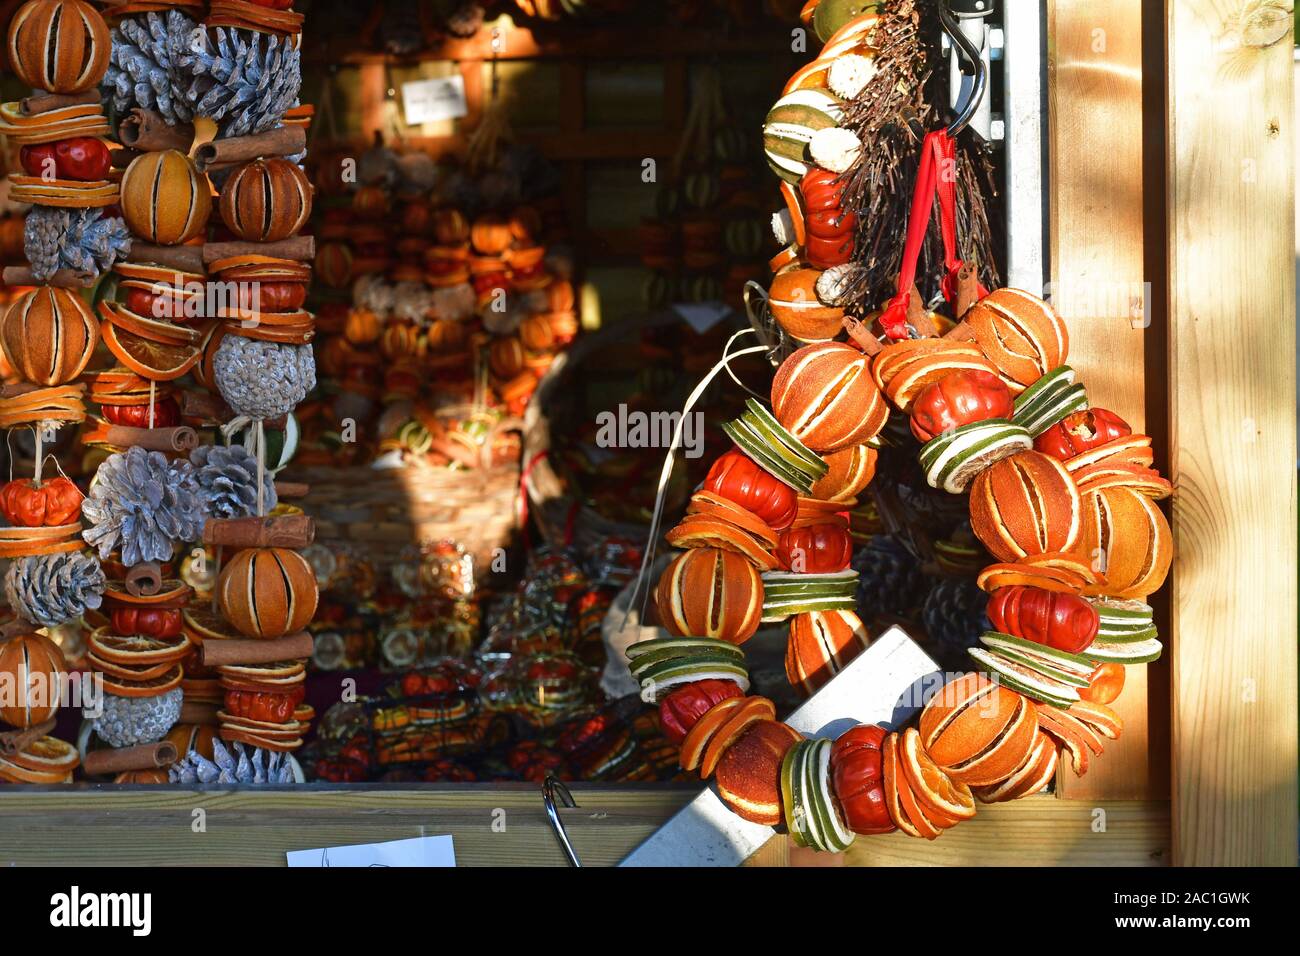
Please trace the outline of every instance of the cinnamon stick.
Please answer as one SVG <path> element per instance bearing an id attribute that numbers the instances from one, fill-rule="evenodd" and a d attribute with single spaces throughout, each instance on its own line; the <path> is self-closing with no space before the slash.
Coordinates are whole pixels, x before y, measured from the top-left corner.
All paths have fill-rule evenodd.
<path id="1" fill-rule="evenodd" d="M 180 409 L 183 417 L 199 419 L 203 421 L 214 422 L 223 422 L 228 420 L 233 416 L 232 412 L 220 397 L 207 392 L 200 392 L 189 390 L 180 393 Z"/>
<path id="2" fill-rule="evenodd" d="M 208 243 L 202 247 L 203 263 L 210 264 L 219 260 L 238 256 L 253 255 L 261 255 L 305 262 L 313 260 L 315 256 L 315 246 L 314 237 L 309 235 L 301 235 L 278 241 L 265 243 L 238 241 Z"/>
<path id="3" fill-rule="evenodd" d="M 23 115 L 30 116 L 68 107 L 94 104 L 100 102 L 100 93 L 96 86 L 88 90 L 74 94 L 35 93 L 21 100 L 20 111 Z"/>
<path id="4" fill-rule="evenodd" d="M 275 481 L 274 486 L 278 499 L 282 500 L 304 498 L 310 493 L 310 484 L 303 482 Z"/>
<path id="5" fill-rule="evenodd" d="M 199 443 L 196 431 L 191 426 L 179 426 L 156 428 L 141 428 L 119 425 L 111 425 L 106 429 L 105 438 L 108 444 L 124 447 L 139 446 L 151 451 L 172 452 L 183 452 L 192 450 Z"/>
<path id="6" fill-rule="evenodd" d="M 237 549 L 253 547 L 282 547 L 294 549 L 304 548 L 314 541 L 315 527 L 313 517 L 304 514 L 291 515 L 219 519 L 210 519 L 205 522 L 203 530 L 203 543 L 209 545 L 223 545 Z"/>
<path id="7" fill-rule="evenodd" d="M 83 764 L 83 769 L 86 774 L 92 776 L 107 776 L 129 771 L 151 769 L 164 767 L 176 761 L 178 757 L 177 747 L 168 740 L 155 743 L 116 749 L 103 749 L 91 751 L 87 754 Z"/>
<path id="8" fill-rule="evenodd" d="M 88 288 L 94 285 L 96 278 L 95 274 L 63 268 L 58 270 L 47 279 L 36 279 L 29 266 L 6 266 L 3 270 L 3 284 L 13 286 L 46 285 L 59 288 Z"/>
<path id="9" fill-rule="evenodd" d="M 963 321 L 958 323 L 943 336 L 943 338 L 958 341 L 976 341 L 976 336 L 970 325 L 967 322 Z"/>
<path id="10" fill-rule="evenodd" d="M 200 172 L 208 172 L 214 167 L 226 167 L 263 157 L 280 157 L 296 155 L 306 150 L 306 131 L 301 127 L 285 126 L 260 133 L 214 140 L 198 148 L 195 153 L 195 163 Z"/>
<path id="11" fill-rule="evenodd" d="M 220 706 L 213 702 L 186 699 L 183 700 L 178 723 L 184 724 L 215 725 L 219 722 L 217 715 Z"/>
<path id="12" fill-rule="evenodd" d="M 130 262 L 156 265 L 190 273 L 205 274 L 205 247 L 196 245 L 164 246 L 134 240 L 127 258 Z"/>
<path id="13" fill-rule="evenodd" d="M 161 566 L 155 561 L 136 563 L 127 570 L 124 581 L 126 590 L 132 595 L 138 597 L 152 596 L 158 594 L 162 587 L 163 577 Z"/>
<path id="14" fill-rule="evenodd" d="M 0 732 L 0 756 L 10 756 L 21 753 L 27 749 L 32 743 L 52 733 L 56 725 L 56 721 L 52 718 L 46 721 L 26 729 L 22 729 Z"/>
<path id="15" fill-rule="evenodd" d="M 187 153 L 193 143 L 195 132 L 192 124 L 168 125 L 165 119 L 155 111 L 137 107 L 133 109 L 121 120 L 118 130 L 119 140 L 124 146 L 148 152 L 167 150 L 176 150 Z"/>
<path id="16" fill-rule="evenodd" d="M 874 356 L 883 350 L 883 346 L 876 337 L 872 335 L 868 327 L 858 319 L 846 315 L 842 320 L 842 325 L 848 334 L 868 356 Z"/>
<path id="17" fill-rule="evenodd" d="M 958 272 L 954 306 L 954 317 L 959 320 L 963 317 L 965 313 L 979 298 L 978 291 L 979 285 L 976 267 L 973 263 L 964 263 Z"/>
<path id="18" fill-rule="evenodd" d="M 201 652 L 204 666 L 211 667 L 268 663 L 309 658 L 314 648 L 313 639 L 310 633 L 304 631 L 272 640 L 250 640 L 240 639 L 208 640 L 203 643 Z"/>

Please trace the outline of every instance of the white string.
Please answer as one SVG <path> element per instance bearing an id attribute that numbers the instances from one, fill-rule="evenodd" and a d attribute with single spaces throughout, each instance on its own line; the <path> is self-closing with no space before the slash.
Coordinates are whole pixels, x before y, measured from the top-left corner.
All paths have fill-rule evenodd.
<path id="1" fill-rule="evenodd" d="M 770 397 L 752 389 L 739 379 L 728 364 L 726 370 L 728 374 L 736 384 L 756 398 L 765 403 L 770 403 Z M 730 358 L 729 352 L 732 344 L 739 338 L 747 334 L 753 334 L 757 335 L 757 331 L 751 327 L 736 331 L 727 342 L 723 350 L 724 359 Z"/>
<path id="2" fill-rule="evenodd" d="M 632 607 L 642 595 L 642 587 L 645 582 L 648 569 L 653 560 L 664 503 L 666 488 L 673 468 L 675 452 L 680 446 L 685 423 L 691 410 L 718 372 L 727 367 L 731 361 L 744 355 L 766 352 L 766 346 L 758 345 L 727 354 L 724 349 L 724 355 L 701 380 L 688 397 L 675 427 L 670 447 L 666 454 L 658 483 L 655 506 L 640 569 L 619 629 L 625 628 Z M 644 614 L 644 601 L 641 610 Z M 648 597 L 648 588 L 644 597 Z"/>

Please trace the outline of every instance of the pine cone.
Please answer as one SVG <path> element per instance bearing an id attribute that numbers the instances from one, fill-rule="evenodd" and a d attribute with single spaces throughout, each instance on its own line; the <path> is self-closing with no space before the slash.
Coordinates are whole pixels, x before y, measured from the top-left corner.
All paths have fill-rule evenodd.
<path id="1" fill-rule="evenodd" d="M 179 719 L 183 697 L 183 691 L 178 687 L 158 696 L 141 698 L 117 696 L 105 693 L 102 698 L 102 712 L 91 724 L 96 735 L 115 749 L 146 743 L 152 743 L 162 740 Z"/>
<path id="2" fill-rule="evenodd" d="M 239 742 L 232 743 L 236 755 L 231 754 L 222 740 L 213 739 L 214 760 L 209 760 L 193 749 L 169 768 L 169 779 L 171 783 L 192 784 L 233 783 L 256 784 L 288 784 L 296 782 L 290 755 L 254 747 L 247 748 Z"/>
<path id="3" fill-rule="evenodd" d="M 98 275 L 110 271 L 115 262 L 125 258 L 131 247 L 130 233 L 121 217 L 105 217 L 101 209 L 71 209 L 37 205 L 27 215 L 24 227 L 24 250 L 36 280 L 46 280 L 61 268 Z"/>
<path id="4" fill-rule="evenodd" d="M 257 513 L 257 458 L 241 445 L 199 445 L 191 454 L 190 462 L 193 466 L 204 513 L 209 518 L 223 519 L 253 516 Z M 277 505 L 273 476 L 267 470 L 263 482 L 264 505 L 267 512 Z"/>
<path id="5" fill-rule="evenodd" d="M 110 97 L 110 104 L 116 114 L 121 115 L 137 107 L 156 111 L 171 125 L 190 122 L 195 114 L 182 92 L 192 79 L 180 62 L 200 29 L 197 22 L 174 8 L 165 14 L 150 12 L 143 15 L 124 18 L 112 29 L 110 62 L 102 85 Z"/>
<path id="6" fill-rule="evenodd" d="M 236 413 L 257 420 L 273 419 L 286 414 L 299 404 L 316 384 L 313 352 L 310 345 L 297 346 L 257 340 L 237 335 L 227 335 L 222 341 L 214 357 L 214 378 L 222 397 Z"/>
<path id="7" fill-rule="evenodd" d="M 926 588 L 926 579 L 923 574 L 920 561 L 899 541 L 891 535 L 878 535 L 854 555 L 852 566 L 859 572 L 858 605 L 865 618 L 882 615 L 905 616 L 922 601 Z"/>
<path id="8" fill-rule="evenodd" d="M 97 471 L 88 496 L 82 503 L 82 515 L 92 525 L 83 532 L 83 537 L 104 559 L 119 548 L 121 563 L 129 566 L 146 561 L 165 561 L 172 557 L 174 544 L 199 540 L 204 520 L 198 486 L 189 460 L 170 461 L 161 452 L 149 452 L 137 446 L 108 457 Z"/>
<path id="9" fill-rule="evenodd" d="M 930 651 L 943 668 L 962 671 L 970 666 L 965 649 L 979 645 L 979 637 L 990 628 L 986 613 L 988 595 L 978 587 L 972 578 L 945 578 L 935 582 L 924 602 L 922 614 L 922 622 L 929 639 Z"/>
<path id="10" fill-rule="evenodd" d="M 201 39 L 189 45 L 176 62 L 193 78 L 184 91 L 185 100 L 195 115 L 208 116 L 218 123 L 222 138 L 262 132 L 279 126 L 287 110 L 297 105 L 301 82 L 301 61 L 299 49 L 291 38 L 232 28 L 218 27 L 201 34 Z"/>
<path id="11" fill-rule="evenodd" d="M 80 618 L 86 610 L 99 608 L 105 585 L 105 577 L 99 562 L 86 551 L 19 557 L 12 562 L 5 576 L 5 592 L 10 608 L 22 618 L 46 627 L 56 627 L 68 621 Z"/>

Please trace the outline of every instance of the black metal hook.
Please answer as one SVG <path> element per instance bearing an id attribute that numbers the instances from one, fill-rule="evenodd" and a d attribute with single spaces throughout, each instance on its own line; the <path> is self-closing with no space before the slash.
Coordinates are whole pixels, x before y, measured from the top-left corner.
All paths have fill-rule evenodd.
<path id="1" fill-rule="evenodd" d="M 952 11 L 950 0 L 942 0 L 939 4 L 939 16 L 944 29 L 957 49 L 973 68 L 974 78 L 970 94 L 947 129 L 948 136 L 954 138 L 968 125 L 984 96 L 987 84 L 987 70 L 979 50 L 960 28 L 958 20 L 987 16 L 992 10 L 992 2 L 987 10 L 957 14 Z"/>

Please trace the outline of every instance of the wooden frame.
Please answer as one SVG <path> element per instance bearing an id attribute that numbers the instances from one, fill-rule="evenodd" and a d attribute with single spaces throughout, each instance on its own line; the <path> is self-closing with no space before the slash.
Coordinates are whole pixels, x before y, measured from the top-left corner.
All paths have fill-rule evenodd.
<path id="1" fill-rule="evenodd" d="M 1294 161 L 1291 20 L 1269 19 L 1274 8 L 1237 0 L 1049 0 L 1053 280 L 1071 325 L 1072 357 L 1096 403 L 1114 408 L 1154 436 L 1178 491 L 1170 507 L 1176 550 L 1171 599 L 1160 611 L 1169 662 L 1134 672 L 1123 699 L 1126 733 L 1081 781 L 1064 775 L 1056 794 L 981 809 L 979 817 L 930 846 L 897 834 L 860 841 L 840 862 L 864 864 L 1294 865 L 1297 834 L 1295 304 L 1293 263 Z M 221 792 L 89 787 L 0 789 L 0 863 L 276 863 L 287 849 L 451 831 L 462 863 L 562 863 L 533 787 L 466 785 L 377 790 L 357 787 Z M 590 864 L 614 863 L 691 797 L 691 788 L 573 787 L 580 808 L 562 811 L 579 854 Z M 786 862 L 786 841 L 773 840 L 759 862 Z M 492 810 L 505 810 L 506 839 L 491 830 Z M 195 808 L 207 811 L 207 834 L 192 832 Z"/>

